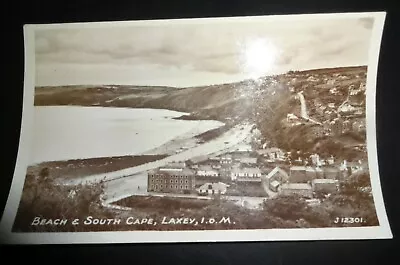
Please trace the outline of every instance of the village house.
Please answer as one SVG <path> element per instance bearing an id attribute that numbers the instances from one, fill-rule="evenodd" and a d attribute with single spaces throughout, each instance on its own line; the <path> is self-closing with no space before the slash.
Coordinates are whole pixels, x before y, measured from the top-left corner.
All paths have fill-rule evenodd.
<path id="1" fill-rule="evenodd" d="M 278 192 L 278 190 L 281 184 L 279 181 L 275 180 L 274 180 L 270 182 L 268 186 L 269 189 L 274 192 Z"/>
<path id="2" fill-rule="evenodd" d="M 261 176 L 262 174 L 260 169 L 256 167 L 235 167 L 231 169 L 231 179 L 234 181 L 247 181 L 245 180 L 252 181 L 261 181 Z"/>
<path id="3" fill-rule="evenodd" d="M 220 157 L 216 156 L 212 156 L 208 158 L 210 161 L 218 161 L 219 162 L 220 161 Z"/>
<path id="4" fill-rule="evenodd" d="M 210 165 L 202 165 L 197 169 L 196 174 L 197 176 L 212 177 L 218 177 L 219 175 L 219 174 L 218 170 L 213 169 Z"/>
<path id="5" fill-rule="evenodd" d="M 362 115 L 363 113 L 363 112 L 362 108 L 358 107 L 355 107 L 352 105 L 346 99 L 338 108 L 338 113 L 343 116 L 358 115 Z"/>
<path id="6" fill-rule="evenodd" d="M 355 85 L 351 85 L 348 89 L 349 91 L 349 95 L 352 96 L 357 95 L 362 93 L 362 89 L 361 88 L 363 87 L 355 88 Z"/>
<path id="7" fill-rule="evenodd" d="M 166 165 L 160 168 L 163 169 L 163 168 L 170 169 L 181 169 L 186 168 L 186 163 L 181 161 L 179 162 L 171 162 Z"/>
<path id="8" fill-rule="evenodd" d="M 306 183 L 286 183 L 282 184 L 279 190 L 280 195 L 286 196 L 297 195 L 308 198 L 312 198 L 313 196 L 313 191 L 311 185 Z"/>
<path id="9" fill-rule="evenodd" d="M 311 154 L 310 157 L 312 165 L 316 166 L 320 166 L 321 165 L 320 162 L 320 158 L 319 154 L 314 153 L 316 154 Z"/>
<path id="10" fill-rule="evenodd" d="M 339 184 L 338 180 L 330 179 L 316 179 L 312 180 L 312 188 L 314 192 L 333 193 L 337 192 L 339 188 Z"/>
<path id="11" fill-rule="evenodd" d="M 334 87 L 329 90 L 330 94 L 336 95 L 336 93 L 337 95 L 339 91 L 338 90 L 336 87 Z"/>
<path id="12" fill-rule="evenodd" d="M 347 165 L 347 160 L 343 160 L 339 167 L 340 171 L 343 171 L 348 170 Z"/>
<path id="13" fill-rule="evenodd" d="M 260 150 L 259 154 L 264 156 L 273 161 L 279 160 L 282 161 L 285 159 L 285 154 L 280 148 L 274 147 L 270 147 L 272 148 L 268 148 L 261 150 Z"/>
<path id="14" fill-rule="evenodd" d="M 326 159 L 327 164 L 329 165 L 333 165 L 335 162 L 335 160 L 333 156 L 331 155 L 330 157 Z"/>
<path id="15" fill-rule="evenodd" d="M 202 185 L 198 188 L 195 190 L 197 191 L 199 195 L 210 195 L 221 194 L 225 194 L 229 185 L 221 182 L 217 182 L 219 183 L 206 183 Z"/>
<path id="16" fill-rule="evenodd" d="M 325 166 L 327 164 L 326 159 L 320 159 L 320 164 L 321 166 Z"/>
<path id="17" fill-rule="evenodd" d="M 148 171 L 148 192 L 155 192 L 178 193 L 190 193 L 195 187 L 195 171 L 187 168 L 159 168 L 152 170 Z"/>
<path id="18" fill-rule="evenodd" d="M 265 183 L 269 188 L 271 190 L 275 192 L 277 192 L 279 187 L 282 183 L 286 183 L 289 179 L 289 177 L 287 173 L 282 169 L 278 167 L 276 167 L 266 175 L 265 179 L 266 183 Z"/>
<path id="19" fill-rule="evenodd" d="M 346 160 L 342 162 L 345 164 L 345 165 L 350 175 L 351 174 L 364 170 L 363 169 L 362 161 L 361 160 L 356 162 L 347 162 Z"/>

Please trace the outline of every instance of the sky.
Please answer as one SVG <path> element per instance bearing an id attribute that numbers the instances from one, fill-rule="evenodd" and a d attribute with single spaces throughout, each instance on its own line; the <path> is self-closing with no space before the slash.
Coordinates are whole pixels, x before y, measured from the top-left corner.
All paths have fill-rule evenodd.
<path id="1" fill-rule="evenodd" d="M 36 86 L 71 85 L 146 85 L 184 87 L 227 83 L 295 70 L 364 65 L 368 63 L 368 53 L 373 23 L 373 17 L 335 19 L 331 17 L 316 20 L 302 17 L 291 21 L 251 20 L 244 21 L 236 20 L 222 20 L 200 23 L 141 23 L 111 27 L 85 27 L 41 29 L 35 30 L 35 44 Z"/>

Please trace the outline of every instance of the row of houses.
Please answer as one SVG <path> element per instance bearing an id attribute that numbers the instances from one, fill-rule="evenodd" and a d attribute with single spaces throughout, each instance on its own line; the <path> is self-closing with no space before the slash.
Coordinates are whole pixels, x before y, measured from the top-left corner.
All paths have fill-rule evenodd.
<path id="1" fill-rule="evenodd" d="M 282 184 L 279 191 L 281 195 L 287 196 L 292 195 L 297 195 L 308 198 L 313 198 L 315 192 L 334 193 L 339 191 L 339 184 L 338 180 L 326 179 L 315 179 L 310 183 L 286 183 Z"/>
<path id="2" fill-rule="evenodd" d="M 290 168 L 289 173 L 278 167 L 276 167 L 266 175 L 265 180 L 266 184 L 270 190 L 284 195 L 297 194 L 306 197 L 312 197 L 314 192 L 318 192 L 333 193 L 339 191 L 339 181 L 349 175 L 363 170 L 364 165 L 361 160 L 358 161 L 348 162 L 344 160 L 339 167 L 332 166 L 322 167 L 300 166 L 294 166 Z"/>
<path id="3" fill-rule="evenodd" d="M 329 192 L 329 193 L 337 191 L 338 189 L 339 180 L 334 178 L 334 175 L 317 175 L 309 172 L 313 172 L 312 168 L 298 167 L 292 167 L 289 174 L 284 170 L 278 167 L 276 167 L 267 174 L 265 178 L 266 184 L 271 191 L 278 192 L 284 195 L 296 194 L 307 197 L 312 197 L 313 192 Z M 327 176 L 332 178 L 324 178 Z"/>
<path id="4" fill-rule="evenodd" d="M 227 178 L 233 181 L 243 181 L 243 179 L 253 180 L 256 179 L 261 179 L 262 172 L 261 169 L 255 166 L 244 166 L 241 164 L 235 164 L 230 166 L 210 165 L 192 165 L 190 168 L 195 176 L 201 177 L 218 178 Z"/>

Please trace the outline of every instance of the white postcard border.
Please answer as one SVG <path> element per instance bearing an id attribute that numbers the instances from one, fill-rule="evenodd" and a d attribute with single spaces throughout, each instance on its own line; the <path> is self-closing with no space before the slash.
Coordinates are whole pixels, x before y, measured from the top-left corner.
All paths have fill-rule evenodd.
<path id="1" fill-rule="evenodd" d="M 377 72 L 380 48 L 386 12 L 363 12 L 359 13 L 345 13 L 257 16 L 218 18 L 156 20 L 123 21 L 109 22 L 28 25 L 24 25 L 25 57 L 25 67 L 23 105 L 20 139 L 14 175 L 8 199 L 0 225 L 0 236 L 6 243 L 15 244 L 59 244 L 82 243 L 150 243 L 173 242 L 212 242 L 255 241 L 334 240 L 375 239 L 388 239 L 393 237 L 387 216 L 381 189 L 377 155 L 376 134 L 376 120 L 375 101 Z M 95 27 L 109 27 L 128 26 L 144 24 L 154 26 L 167 23 L 204 23 L 230 20 L 253 21 L 258 19 L 263 21 L 270 20 L 274 21 L 304 18 L 308 20 L 311 16 L 315 19 L 324 19 L 328 17 L 338 19 L 349 18 L 374 17 L 374 23 L 370 46 L 366 87 L 367 91 L 366 99 L 367 103 L 366 117 L 368 158 L 372 189 L 376 211 L 380 225 L 375 227 L 319 228 L 240 230 L 177 231 L 130 231 L 108 232 L 88 232 L 16 233 L 11 231 L 22 193 L 25 176 L 30 155 L 31 133 L 33 122 L 33 111 L 35 75 L 35 49 L 34 32 L 37 30 L 54 28 Z"/>

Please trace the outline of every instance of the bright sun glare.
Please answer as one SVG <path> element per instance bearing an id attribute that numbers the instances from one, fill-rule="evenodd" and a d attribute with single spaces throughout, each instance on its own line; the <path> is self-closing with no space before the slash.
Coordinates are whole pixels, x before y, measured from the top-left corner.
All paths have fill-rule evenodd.
<path id="1" fill-rule="evenodd" d="M 274 64 L 276 59 L 278 55 L 278 51 L 275 45 L 265 39 L 253 39 L 245 44 L 242 51 L 243 61 L 242 59 L 243 67 L 243 71 L 247 74 L 252 78 L 257 78 L 263 75 L 267 74 L 274 68 Z"/>

